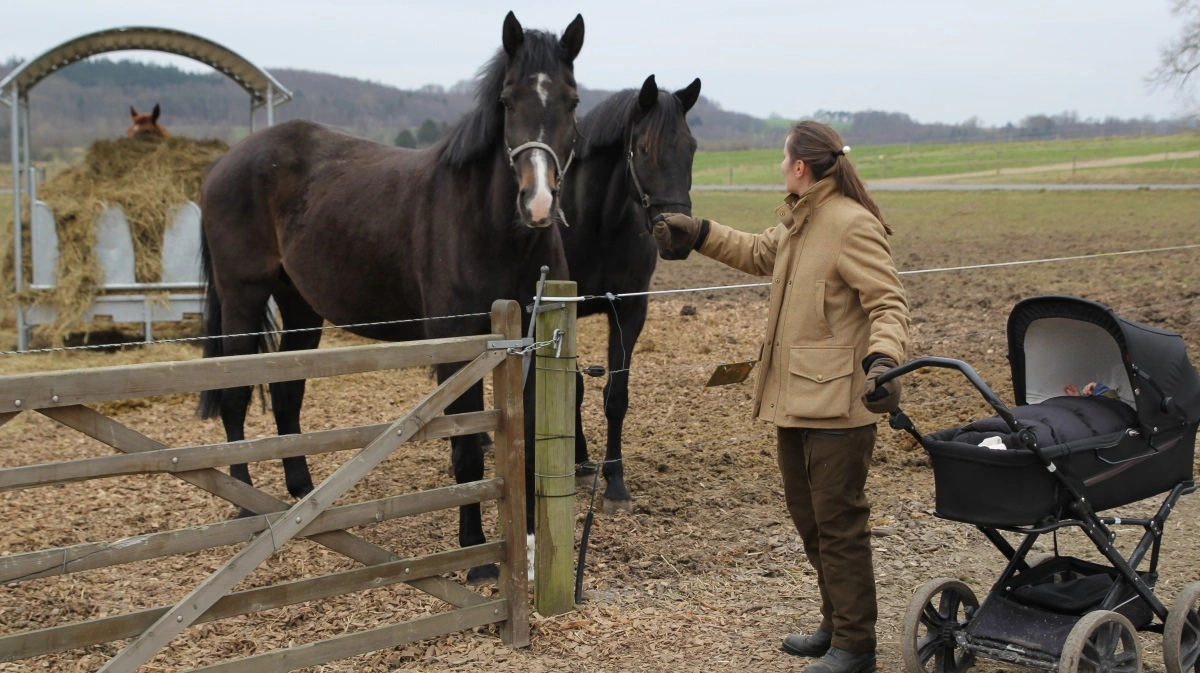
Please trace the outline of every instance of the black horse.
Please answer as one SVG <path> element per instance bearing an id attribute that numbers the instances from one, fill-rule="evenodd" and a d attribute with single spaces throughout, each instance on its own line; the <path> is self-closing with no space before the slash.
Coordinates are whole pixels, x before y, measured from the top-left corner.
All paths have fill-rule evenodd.
<path id="1" fill-rule="evenodd" d="M 567 183 L 564 208 L 570 227 L 562 232 L 571 276 L 577 283 L 580 295 L 604 295 L 647 291 L 655 268 L 657 247 L 649 232 L 651 219 L 663 211 L 691 213 L 690 190 L 695 143 L 685 116 L 698 99 L 701 85 L 699 78 L 677 92 L 660 91 L 652 74 L 640 89 L 621 91 L 602 102 L 581 119 L 577 171 Z M 609 378 L 604 388 L 604 409 L 608 424 L 606 460 L 602 467 L 606 485 L 603 510 L 630 509 L 631 498 L 624 482 L 622 456 L 622 428 L 629 404 L 629 364 L 634 346 L 645 324 L 648 302 L 645 296 L 612 300 L 594 299 L 579 304 L 578 316 L 606 313 L 609 324 L 608 356 Z M 576 431 L 576 463 L 587 464 L 587 448 L 582 431 Z M 585 467 L 576 472 L 590 486 L 595 471 Z M 578 376 L 576 401 L 583 402 L 583 375 Z M 577 429 L 583 426 L 577 409 Z"/>
<path id="2" fill-rule="evenodd" d="M 531 299 L 541 265 L 550 265 L 552 278 L 565 278 L 567 270 L 559 229 L 558 187 L 573 157 L 578 96 L 572 65 L 583 43 L 583 20 L 577 16 L 560 38 L 542 31 L 525 31 L 510 11 L 503 24 L 503 48 L 480 72 L 475 108 L 435 146 L 421 151 L 387 147 L 302 121 L 284 123 L 248 137 L 216 162 L 202 187 L 203 264 L 208 283 L 205 324 L 209 336 L 251 334 L 266 324 L 268 299 L 274 297 L 285 330 L 320 327 L 325 319 L 335 324 L 355 324 L 487 312 L 495 298 Z M 397 341 L 489 332 L 487 316 L 357 328 L 351 331 L 370 338 Z M 229 441 L 242 440 L 250 387 L 204 392 L 198 413 L 205 418 L 220 415 Z M 279 434 L 298 433 L 305 381 L 270 384 L 273 411 Z M 452 440 L 452 459 L 457 483 L 482 479 L 484 466 L 479 434 Z M 253 353 L 267 345 L 252 335 L 208 340 L 204 357 Z M 314 488 L 304 456 L 284 460 L 288 493 L 301 498 Z M 467 546 L 485 542 L 478 504 L 460 508 L 460 545 Z M 283 351 L 317 348 L 322 333 L 284 331 L 278 347 Z M 479 383 L 448 408 L 449 414 L 483 409 L 483 387 Z M 496 575 L 495 566 L 472 569 L 468 581 L 481 582 Z M 231 475 L 250 484 L 247 465 L 233 465 Z M 454 373 L 462 364 L 439 366 L 439 381 Z"/>

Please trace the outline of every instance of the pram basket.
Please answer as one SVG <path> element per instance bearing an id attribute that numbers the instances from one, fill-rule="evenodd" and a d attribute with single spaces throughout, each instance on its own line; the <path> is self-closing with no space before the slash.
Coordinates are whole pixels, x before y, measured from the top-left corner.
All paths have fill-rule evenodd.
<path id="1" fill-rule="evenodd" d="M 957 369 L 969 379 L 1007 427 L 1009 450 L 997 450 L 958 440 L 965 426 L 923 435 L 912 433 L 929 455 L 935 478 L 937 514 L 941 517 L 978 525 L 1011 526 L 1031 525 L 1060 513 L 1076 496 L 1085 498 L 1097 512 L 1169 491 L 1175 484 L 1192 479 L 1197 424 L 1180 422 L 1152 431 L 1133 426 L 1047 446 L 1009 409 L 965 362 L 947 358 L 926 357 L 913 360 L 880 376 L 882 382 L 917 369 L 931 367 Z M 905 417 L 899 415 L 892 420 L 893 428 L 911 430 L 911 422 L 905 427 Z"/>

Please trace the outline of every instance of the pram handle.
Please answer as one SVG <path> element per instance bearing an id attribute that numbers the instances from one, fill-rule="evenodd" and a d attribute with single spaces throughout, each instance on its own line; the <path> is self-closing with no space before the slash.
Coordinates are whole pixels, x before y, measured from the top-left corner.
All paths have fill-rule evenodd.
<path id="1" fill-rule="evenodd" d="M 970 365 L 957 359 L 929 356 L 915 359 L 884 372 L 876 379 L 876 385 L 880 386 L 893 379 L 921 368 L 942 368 L 959 370 L 981 394 L 985 400 L 1009 426 L 1015 434 L 1022 431 L 1023 427 L 1011 412 L 993 392 Z"/>

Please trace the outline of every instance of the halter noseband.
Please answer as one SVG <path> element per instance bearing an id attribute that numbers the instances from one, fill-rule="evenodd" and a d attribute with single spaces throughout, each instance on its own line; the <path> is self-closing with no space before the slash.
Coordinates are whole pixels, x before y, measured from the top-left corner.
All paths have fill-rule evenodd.
<path id="1" fill-rule="evenodd" d="M 557 155 L 549 145 L 538 141 L 530 141 L 513 148 L 509 148 L 505 140 L 505 145 L 510 166 L 515 171 L 515 159 L 522 152 L 532 149 L 541 149 L 547 152 L 554 161 L 557 172 L 557 177 L 560 187 L 573 160 L 575 152 L 573 146 L 569 154 L 565 165 L 561 164 Z M 557 221 L 561 222 L 565 227 L 570 227 L 560 205 L 557 211 Z"/>
<path id="2" fill-rule="evenodd" d="M 515 170 L 515 160 L 518 155 L 526 150 L 535 149 L 541 149 L 549 153 L 554 160 L 557 172 L 557 176 L 560 181 L 563 179 L 573 160 L 574 154 L 573 146 L 568 157 L 565 165 L 561 164 L 557 155 L 551 147 L 544 143 L 536 141 L 530 141 L 510 149 L 506 147 L 510 166 Z"/>

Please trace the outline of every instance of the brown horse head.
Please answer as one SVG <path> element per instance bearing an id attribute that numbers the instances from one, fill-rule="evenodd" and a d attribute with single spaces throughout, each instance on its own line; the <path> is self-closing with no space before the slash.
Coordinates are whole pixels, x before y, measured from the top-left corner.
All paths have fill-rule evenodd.
<path id="1" fill-rule="evenodd" d="M 503 159 L 511 167 L 516 184 L 516 214 L 520 224 L 532 228 L 543 228 L 562 218 L 558 194 L 563 177 L 570 167 L 577 135 L 575 110 L 579 99 L 572 65 L 583 44 L 584 29 L 582 17 L 577 15 L 560 37 L 545 31 L 525 29 L 510 11 L 503 22 L 502 49 L 480 70 L 476 94 L 476 108 L 465 116 L 434 150 L 440 163 L 459 169 Z"/>
<path id="2" fill-rule="evenodd" d="M 558 194 L 561 183 L 573 157 L 576 137 L 575 112 L 579 100 L 573 70 L 573 62 L 582 47 L 584 30 L 582 17 L 577 16 L 558 40 L 526 39 L 526 33 L 511 11 L 503 25 L 503 53 L 507 60 L 497 102 L 503 109 L 503 135 L 507 152 L 519 186 L 517 208 L 524 225 L 536 228 L 546 227 L 555 221 L 560 209 Z"/>
<path id="3" fill-rule="evenodd" d="M 134 107 L 130 105 L 131 123 L 127 130 L 127 136 L 132 137 L 136 136 L 165 138 L 170 135 L 165 128 L 158 123 L 160 112 L 160 107 L 157 103 L 150 114 L 139 114 Z"/>

